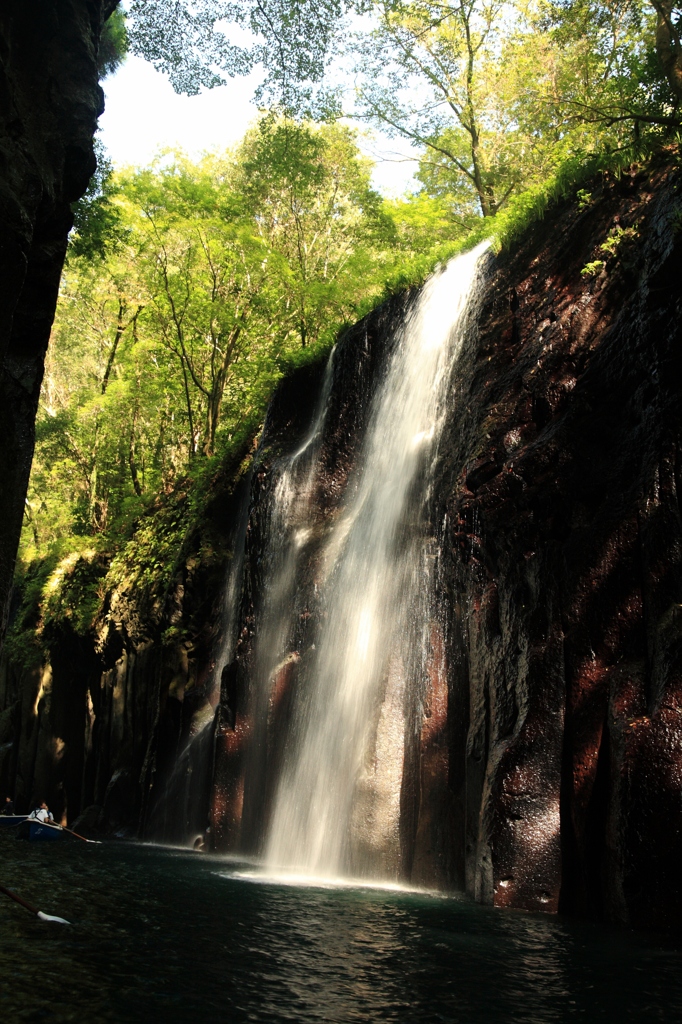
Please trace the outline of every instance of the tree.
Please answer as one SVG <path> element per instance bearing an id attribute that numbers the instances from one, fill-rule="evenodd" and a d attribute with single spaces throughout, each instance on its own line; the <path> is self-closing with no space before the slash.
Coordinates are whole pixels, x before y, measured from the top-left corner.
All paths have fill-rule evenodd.
<path id="1" fill-rule="evenodd" d="M 117 244 L 120 221 L 119 209 L 113 201 L 117 191 L 113 174 L 113 166 L 100 141 L 95 137 L 94 146 L 97 166 L 84 195 L 77 203 L 73 204 L 73 227 L 69 240 L 69 247 L 67 251 L 67 260 L 75 256 L 92 260 L 104 258 L 108 249 Z"/>
<path id="2" fill-rule="evenodd" d="M 317 126 L 269 114 L 246 136 L 237 157 L 238 187 L 248 207 L 254 211 L 256 229 L 268 253 L 269 271 L 279 292 L 270 327 L 285 345 L 286 337 L 297 337 L 302 347 L 316 343 L 331 314 L 336 320 L 352 316 L 358 299 L 365 291 L 363 280 L 372 280 L 371 256 L 374 232 L 380 225 L 381 198 L 370 188 L 370 165 L 359 156 L 353 132 L 338 125 Z"/>
<path id="3" fill-rule="evenodd" d="M 170 15 L 167 0 L 133 0 L 129 23 L 132 48 L 169 74 L 176 89 L 189 92 L 224 81 L 226 75 L 246 73 L 261 61 L 268 73 L 258 96 L 277 100 L 283 109 L 299 114 L 310 109 L 315 86 L 324 97 L 325 60 L 338 44 L 339 28 L 347 11 L 369 13 L 372 29 L 357 36 L 353 60 L 361 54 L 360 113 L 391 134 L 404 136 L 422 150 L 419 178 L 429 195 L 447 197 L 458 225 L 470 225 L 476 217 L 493 215 L 512 194 L 547 177 L 565 157 L 605 148 L 613 149 L 677 128 L 682 82 L 681 10 L 674 0 L 460 0 L 245 0 L 231 4 L 223 0 L 174 1 Z M 251 42 L 236 47 L 223 31 L 227 21 L 251 32 Z"/>
<path id="4" fill-rule="evenodd" d="M 37 426 L 37 455 L 32 476 L 29 503 L 36 503 L 61 518 L 60 505 L 73 505 L 75 533 L 104 533 L 121 510 L 111 495 L 124 496 L 126 475 L 130 469 L 136 494 L 141 495 L 141 487 L 135 485 L 136 469 L 133 458 L 136 425 L 134 413 L 130 424 L 129 404 L 120 402 L 124 376 L 134 361 L 132 349 L 140 307 L 132 293 L 130 270 L 120 256 L 105 262 L 71 258 L 63 279 L 57 318 L 47 359 Z M 33 513 L 34 523 L 41 519 Z"/>
<path id="5" fill-rule="evenodd" d="M 138 273 L 145 298 L 140 327 L 146 336 L 165 348 L 180 370 L 188 430 L 187 445 L 190 459 L 201 449 L 207 455 L 213 452 L 225 389 L 235 363 L 244 355 L 249 343 L 248 326 L 255 306 L 262 302 L 265 272 L 265 252 L 252 224 L 226 186 L 221 167 L 208 161 L 196 167 L 178 158 L 171 165 L 156 172 L 140 172 L 127 181 L 125 193 L 142 253 Z"/>
<path id="6" fill-rule="evenodd" d="M 378 24 L 374 31 L 356 42 L 363 61 L 359 92 L 361 113 L 393 135 L 401 135 L 424 149 L 420 178 L 432 193 L 450 191 L 458 208 L 472 217 L 494 215 L 532 167 L 537 169 L 537 141 L 522 132 L 510 112 L 499 100 L 499 56 L 504 33 L 514 9 L 502 0 L 455 0 L 443 3 L 438 0 L 382 0 L 378 7 Z"/>
<path id="7" fill-rule="evenodd" d="M 226 76 L 247 74 L 259 64 L 267 70 L 266 78 L 258 94 L 259 98 L 267 96 L 286 109 L 302 110 L 309 105 L 313 85 L 323 79 L 328 54 L 340 19 L 346 10 L 364 7 L 364 0 L 194 0 L 132 0 L 128 14 L 129 35 L 132 52 L 144 57 L 166 74 L 177 91 L 195 95 L 201 86 L 210 88 L 223 83 Z M 241 46 L 232 44 L 223 30 L 225 23 L 236 24 L 251 37 L 250 43 Z"/>
<path id="8" fill-rule="evenodd" d="M 125 15 L 121 8 L 114 5 L 109 16 L 102 26 L 97 57 L 98 61 L 98 68 L 100 79 L 112 74 L 118 69 L 124 59 L 128 49 L 128 37 L 125 20 Z"/>
<path id="9" fill-rule="evenodd" d="M 111 184 L 110 202 L 116 214 L 112 238 L 104 237 L 100 254 L 72 251 L 64 278 L 42 390 L 37 450 L 27 508 L 28 542 L 42 548 L 60 538 L 87 536 L 105 544 L 118 543 L 142 508 L 215 453 L 228 451 L 250 422 L 254 430 L 284 362 L 308 348 L 317 353 L 330 343 L 343 320 L 355 318 L 359 304 L 381 291 L 387 261 L 385 247 L 393 225 L 369 185 L 369 168 L 359 155 L 351 132 L 339 126 L 320 126 L 269 116 L 254 127 L 236 151 L 193 163 L 181 155 L 166 154 L 152 168 L 117 176 Z"/>
<path id="10" fill-rule="evenodd" d="M 606 149 L 619 149 L 639 140 L 645 131 L 654 138 L 679 126 L 675 85 L 680 52 L 679 10 L 662 13 L 642 0 L 512 0 L 380 0 L 376 7 L 378 22 L 372 33 L 357 37 L 354 51 L 362 57 L 359 91 L 360 112 L 384 130 L 410 140 L 422 150 L 418 177 L 428 194 L 449 200 L 460 222 L 494 214 L 513 192 L 543 180 L 565 158 Z"/>
<path id="11" fill-rule="evenodd" d="M 676 106 L 682 105 L 682 7 L 673 0 L 650 0 L 656 13 L 656 46 L 660 62 L 676 101 Z"/>
<path id="12" fill-rule="evenodd" d="M 656 136 L 679 125 L 675 99 L 666 76 L 656 32 L 656 14 L 653 6 L 640 0 L 570 0 L 570 2 L 532 5 L 526 11 L 527 30 L 544 43 L 545 56 L 535 62 L 534 75 L 525 96 L 526 117 L 546 124 L 548 113 L 557 130 L 565 134 L 589 125 L 593 139 L 592 148 L 616 148 L 629 144 L 647 130 Z M 513 44 L 518 49 L 527 44 L 523 34 Z"/>

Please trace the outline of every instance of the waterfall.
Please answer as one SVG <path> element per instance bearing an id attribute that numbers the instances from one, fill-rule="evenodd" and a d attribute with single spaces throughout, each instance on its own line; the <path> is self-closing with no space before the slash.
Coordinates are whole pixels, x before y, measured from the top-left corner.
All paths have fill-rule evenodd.
<path id="1" fill-rule="evenodd" d="M 431 483 L 452 370 L 463 336 L 462 318 L 473 293 L 484 245 L 455 259 L 426 283 L 399 332 L 383 379 L 375 395 L 355 478 L 348 485 L 346 502 L 326 540 L 318 584 L 324 611 L 312 661 L 296 693 L 264 848 L 264 859 L 268 867 L 311 876 L 397 877 L 399 866 L 401 784 L 409 703 L 418 700 L 428 641 L 433 555 L 428 518 Z M 280 556 L 281 575 L 269 600 L 279 607 L 278 623 L 263 627 L 270 661 L 267 671 L 260 671 L 262 692 L 266 694 L 274 663 L 282 650 L 286 597 L 281 593 L 285 577 L 291 586 L 293 566 L 286 549 Z M 296 494 L 295 530 L 303 531 L 309 486 L 299 484 L 291 492 L 291 466 L 281 478 L 283 513 L 291 521 L 292 492 Z M 317 437 L 320 421 L 312 427 Z"/>
<path id="2" fill-rule="evenodd" d="M 256 641 L 252 674 L 253 705 L 251 711 L 252 727 L 245 765 L 244 811 L 241 828 L 242 848 L 248 852 L 261 847 L 272 779 L 269 736 L 272 704 L 278 700 L 281 680 L 286 680 L 296 656 L 286 653 L 290 639 L 298 567 L 310 530 L 310 498 L 315 478 L 316 464 L 331 387 L 334 356 L 333 351 L 327 363 L 320 397 L 308 432 L 295 453 L 279 459 L 273 468 L 272 493 L 268 511 L 264 542 L 265 557 L 263 588 L 265 596 L 256 624 Z"/>

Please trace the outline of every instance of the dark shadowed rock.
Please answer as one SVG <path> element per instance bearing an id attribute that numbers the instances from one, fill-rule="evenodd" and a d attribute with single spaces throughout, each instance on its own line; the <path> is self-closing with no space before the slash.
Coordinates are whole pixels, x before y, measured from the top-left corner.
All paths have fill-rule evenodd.
<path id="1" fill-rule="evenodd" d="M 103 810 L 101 806 L 96 804 L 92 804 L 84 809 L 84 811 L 74 820 L 70 824 L 71 830 L 87 838 L 96 837 L 106 832 L 106 827 L 103 815 Z"/>
<path id="2" fill-rule="evenodd" d="M 467 888 L 488 903 L 531 909 L 560 909 L 645 927 L 677 927 L 682 913 L 682 891 L 676 866 L 682 857 L 682 717 L 680 613 L 682 536 L 679 496 L 682 378 L 682 236 L 678 230 L 680 173 L 664 167 L 603 182 L 584 211 L 565 203 L 534 227 L 520 247 L 492 261 L 484 310 L 458 369 L 463 402 L 454 404 L 439 490 L 442 513 L 448 517 L 443 536 L 455 623 L 450 651 L 454 706 L 469 719 L 466 743 L 457 743 L 452 782 L 466 821 L 463 854 Z M 595 277 L 583 269 L 600 256 L 606 267 Z M 611 257 L 600 248 L 608 237 L 620 239 Z"/>
<path id="3" fill-rule="evenodd" d="M 560 203 L 507 252 L 489 259 L 485 289 L 453 380 L 449 420 L 441 447 L 433 526 L 440 543 L 439 595 L 446 629 L 434 635 L 421 721 L 411 723 L 401 798 L 401 860 L 403 877 L 425 885 L 463 886 L 479 900 L 500 906 L 577 913 L 645 927 L 676 927 L 682 913 L 682 891 L 676 867 L 682 858 L 682 711 L 680 685 L 682 520 L 678 501 L 681 417 L 682 235 L 679 231 L 681 173 L 662 163 L 652 169 L 596 183 L 588 209 Z M 262 602 L 274 466 L 304 435 L 314 411 L 301 375 L 285 383 L 272 406 L 254 477 L 240 632 L 235 661 L 229 670 L 219 725 L 213 812 L 217 846 L 258 850 L 278 762 L 277 735 L 253 738 L 254 644 Z M 390 302 L 349 332 L 338 345 L 315 498 L 318 518 L 291 601 L 300 613 L 300 626 L 291 640 L 292 658 L 273 675 L 276 720 L 284 723 L 318 613 L 311 587 L 325 530 L 357 458 L 371 395 L 405 299 Z M 259 751 L 258 789 L 245 794 L 255 819 L 243 820 L 245 759 L 254 741 Z"/>
<path id="4" fill-rule="evenodd" d="M 83 195 L 96 165 L 92 142 L 104 96 L 98 83 L 97 54 L 102 24 L 117 5 L 117 0 L 5 0 L 0 7 L 0 436 L 3 442 L 0 451 L 0 523 L 0 642 L 5 629 L 8 597 L 11 584 L 34 445 L 34 425 L 45 355 L 54 313 L 68 233 L 72 224 L 71 204 Z"/>

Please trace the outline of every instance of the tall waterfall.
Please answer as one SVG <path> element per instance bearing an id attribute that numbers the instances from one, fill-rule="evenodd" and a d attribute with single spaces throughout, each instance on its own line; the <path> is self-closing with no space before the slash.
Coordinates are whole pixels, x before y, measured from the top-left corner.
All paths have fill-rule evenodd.
<path id="1" fill-rule="evenodd" d="M 326 542 L 319 585 L 324 614 L 312 662 L 294 706 L 263 853 L 268 867 L 314 876 L 396 877 L 399 842 L 401 785 L 409 704 L 420 698 L 415 680 L 423 677 L 431 599 L 433 558 L 427 512 L 434 467 L 452 369 L 465 331 L 458 329 L 474 289 L 485 244 L 455 259 L 427 282 L 399 332 L 382 382 L 375 394 L 356 475 L 348 485 L 347 500 Z M 271 664 L 280 656 L 282 619 L 271 623 L 267 646 Z M 308 469 L 297 502 L 297 530 L 304 529 L 301 519 L 311 475 Z M 281 588 L 289 570 L 285 551 L 276 587 Z M 280 593 L 271 596 L 282 612 Z M 312 433 L 320 431 L 320 412 Z M 291 509 L 290 491 L 284 504 Z"/>

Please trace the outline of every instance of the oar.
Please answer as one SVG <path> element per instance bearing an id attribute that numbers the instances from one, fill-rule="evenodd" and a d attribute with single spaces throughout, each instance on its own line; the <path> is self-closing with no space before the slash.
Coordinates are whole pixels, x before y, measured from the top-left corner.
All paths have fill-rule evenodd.
<path id="1" fill-rule="evenodd" d="M 64 924 L 69 924 L 69 922 L 63 918 L 46 914 L 34 907 L 29 903 L 5 887 L 0 884 L 0 891 L 7 896 L 22 906 L 41 920 Z"/>
<path id="2" fill-rule="evenodd" d="M 66 826 L 60 825 L 54 822 L 44 821 L 40 821 L 41 824 L 56 829 L 69 832 L 68 833 L 85 842 L 101 844 L 101 841 L 97 840 L 88 839 L 68 828 Z"/>
<path id="3" fill-rule="evenodd" d="M 64 830 L 83 841 L 90 843 L 94 843 L 101 844 L 101 841 L 89 839 L 68 828 L 65 826 L 59 826 Z"/>

